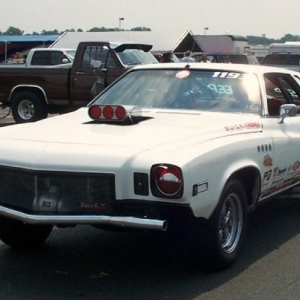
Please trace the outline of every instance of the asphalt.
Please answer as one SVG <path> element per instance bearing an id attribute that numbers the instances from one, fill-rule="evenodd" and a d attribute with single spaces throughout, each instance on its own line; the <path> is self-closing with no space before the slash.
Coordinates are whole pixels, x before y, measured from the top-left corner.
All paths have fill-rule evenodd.
<path id="1" fill-rule="evenodd" d="M 10 109 L 8 108 L 2 109 L 4 108 L 0 108 L 0 127 L 3 126 L 15 124 L 15 122 L 12 116 Z"/>

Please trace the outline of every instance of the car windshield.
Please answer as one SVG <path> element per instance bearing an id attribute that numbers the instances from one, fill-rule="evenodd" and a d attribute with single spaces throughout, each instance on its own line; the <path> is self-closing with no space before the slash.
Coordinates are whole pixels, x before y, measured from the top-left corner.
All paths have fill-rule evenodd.
<path id="1" fill-rule="evenodd" d="M 185 109 L 215 111 L 253 113 L 260 114 L 261 110 L 261 102 L 258 79 L 255 75 L 251 74 L 221 71 L 193 70 L 155 69 L 148 69 L 144 70 L 133 70 L 129 72 L 120 80 L 113 85 L 95 100 L 94 104 L 108 104 L 133 105 L 142 108 Z"/>
<path id="2" fill-rule="evenodd" d="M 152 53 L 137 49 L 125 49 L 125 50 L 121 52 L 117 52 L 117 54 L 124 65 L 136 65 L 141 64 L 158 63 L 156 59 Z"/>

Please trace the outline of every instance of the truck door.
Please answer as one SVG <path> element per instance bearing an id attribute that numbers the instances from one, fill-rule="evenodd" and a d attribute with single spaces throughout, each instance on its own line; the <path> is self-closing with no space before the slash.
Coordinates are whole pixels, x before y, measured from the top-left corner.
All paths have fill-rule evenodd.
<path id="1" fill-rule="evenodd" d="M 111 50 L 108 46 L 102 45 L 86 45 L 82 52 L 81 60 L 76 62 L 72 69 L 72 73 L 70 79 L 70 98 L 74 105 L 82 102 L 83 106 L 87 103 L 97 94 L 118 77 L 122 73 L 120 69 L 124 67 L 118 65 L 118 61 L 115 60 Z"/>

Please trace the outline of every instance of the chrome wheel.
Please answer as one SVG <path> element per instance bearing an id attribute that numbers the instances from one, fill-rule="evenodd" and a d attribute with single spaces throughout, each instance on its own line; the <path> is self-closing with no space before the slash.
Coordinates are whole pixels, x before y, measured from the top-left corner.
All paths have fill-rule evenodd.
<path id="1" fill-rule="evenodd" d="M 15 94 L 12 100 L 12 114 L 16 123 L 20 123 L 33 122 L 47 117 L 48 113 L 48 108 L 46 103 L 42 96 L 32 91 L 22 91 Z"/>
<path id="2" fill-rule="evenodd" d="M 243 227 L 243 210 L 242 203 L 239 197 L 236 193 L 231 193 L 233 194 L 229 194 L 225 201 L 221 210 L 219 226 L 219 238 L 220 244 L 223 249 L 226 253 L 231 253 L 235 249 L 239 242 L 241 235 Z"/>
<path id="3" fill-rule="evenodd" d="M 34 116 L 34 112 L 35 112 L 33 103 L 29 100 L 28 100 L 24 99 L 26 100 L 21 101 L 18 106 L 18 113 L 21 118 L 25 120 L 29 120 L 30 119 Z"/>
<path id="4" fill-rule="evenodd" d="M 208 228 L 206 248 L 206 255 L 210 258 L 206 260 L 211 267 L 216 270 L 220 270 L 228 267 L 236 260 L 241 247 L 243 238 L 245 234 L 247 221 L 247 196 L 241 182 L 235 179 L 233 179 L 228 182 L 224 188 L 218 204 L 208 223 Z"/>

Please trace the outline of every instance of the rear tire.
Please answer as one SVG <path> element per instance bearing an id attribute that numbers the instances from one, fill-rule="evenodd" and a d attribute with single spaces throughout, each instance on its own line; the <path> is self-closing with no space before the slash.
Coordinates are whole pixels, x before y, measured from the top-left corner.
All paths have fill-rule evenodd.
<path id="1" fill-rule="evenodd" d="M 35 248 L 43 244 L 49 236 L 52 230 L 52 225 L 37 225 L 25 224 L 21 222 L 13 220 L 4 217 L 0 217 L 0 239 L 7 245 L 12 247 L 21 249 L 26 248 Z"/>
<path id="2" fill-rule="evenodd" d="M 12 103 L 12 114 L 14 119 L 16 123 L 21 123 L 32 122 L 46 118 L 48 114 L 47 106 L 43 99 L 36 93 L 29 91 L 24 91 L 19 93 L 13 98 Z"/>

